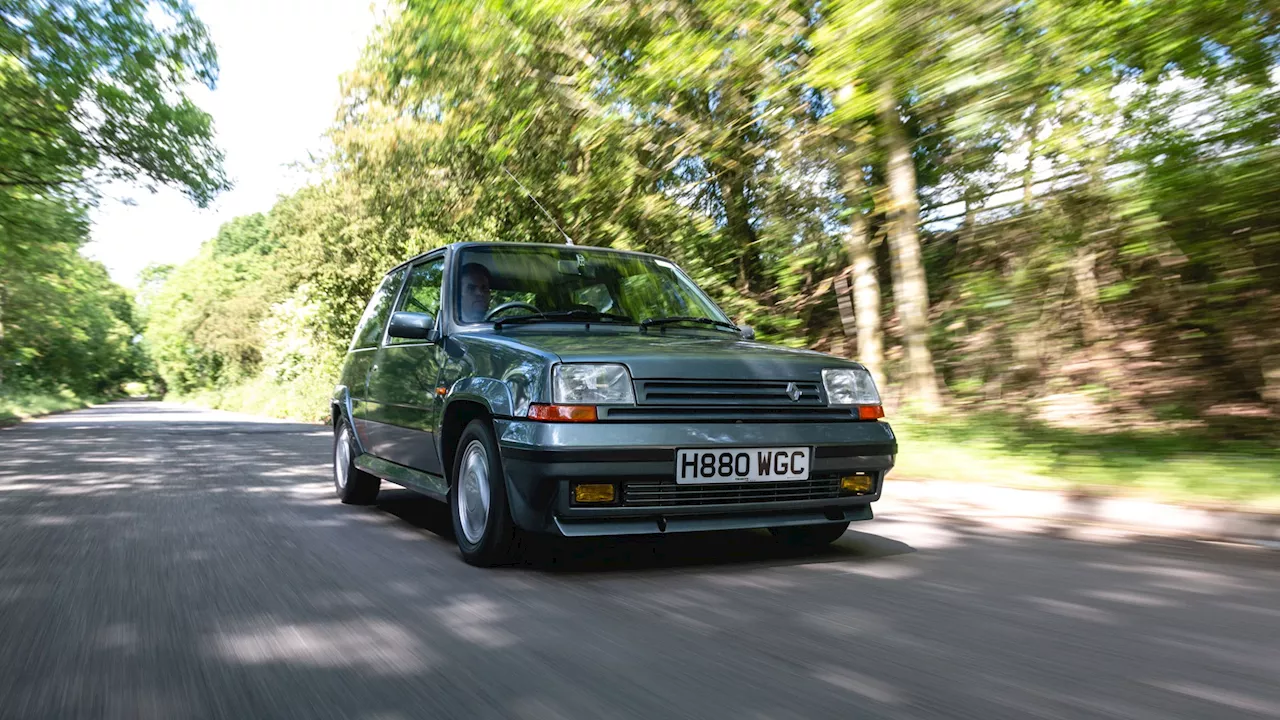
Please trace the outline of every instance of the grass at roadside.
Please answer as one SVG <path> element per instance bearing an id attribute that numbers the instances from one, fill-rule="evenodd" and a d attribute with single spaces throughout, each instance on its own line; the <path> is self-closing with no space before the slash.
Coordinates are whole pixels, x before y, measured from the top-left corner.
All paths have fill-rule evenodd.
<path id="1" fill-rule="evenodd" d="M 306 422 L 318 422 L 327 419 L 329 411 L 328 400 L 332 392 L 333 384 L 332 378 L 301 377 L 282 383 L 265 376 L 258 376 L 228 387 L 203 391 L 169 399 L 210 408 L 261 415 L 269 417 Z"/>
<path id="2" fill-rule="evenodd" d="M 1144 496 L 1160 500 L 1208 506 L 1280 510 L 1280 446 L 1266 440 L 1237 440 L 1205 432 L 1159 431 L 1100 433 L 1055 428 L 1004 414 L 987 413 L 928 420 L 905 418 L 891 420 L 899 439 L 900 451 L 894 475 L 903 478 L 978 482 L 1017 487 L 1049 488 Z"/>
<path id="3" fill-rule="evenodd" d="M 0 427 L 18 422 L 22 420 L 52 413 L 86 407 L 99 399 L 82 398 L 65 389 L 59 392 L 5 388 L 0 390 Z"/>

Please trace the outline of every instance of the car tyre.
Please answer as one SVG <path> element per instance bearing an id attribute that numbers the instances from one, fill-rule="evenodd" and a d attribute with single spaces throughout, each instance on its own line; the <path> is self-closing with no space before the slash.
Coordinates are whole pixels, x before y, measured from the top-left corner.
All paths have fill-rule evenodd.
<path id="1" fill-rule="evenodd" d="M 490 423 L 478 418 L 467 425 L 460 437 L 454 459 L 453 480 L 449 493 L 450 512 L 458 546 L 464 561 L 475 566 L 488 567 L 510 561 L 514 552 L 516 531 L 510 513 L 500 453 Z"/>
<path id="2" fill-rule="evenodd" d="M 360 454 L 350 424 L 343 417 L 336 426 L 334 436 L 334 481 L 336 493 L 344 504 L 365 505 L 374 503 L 380 488 L 381 479 L 355 467 L 355 459 Z"/>
<path id="3" fill-rule="evenodd" d="M 841 538 L 851 523 L 847 521 L 836 523 L 815 525 L 789 526 L 769 528 L 771 533 L 779 542 L 790 546 L 802 548 L 818 548 L 826 546 Z"/>

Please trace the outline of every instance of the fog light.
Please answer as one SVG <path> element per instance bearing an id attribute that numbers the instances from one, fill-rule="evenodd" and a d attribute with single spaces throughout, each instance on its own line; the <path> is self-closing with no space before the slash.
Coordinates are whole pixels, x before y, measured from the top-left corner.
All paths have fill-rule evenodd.
<path id="1" fill-rule="evenodd" d="M 609 503 L 614 501 L 615 495 L 615 489 L 613 484 L 579 484 L 574 486 L 574 501 L 580 503 Z"/>
<path id="2" fill-rule="evenodd" d="M 861 494 L 867 494 L 871 492 L 874 486 L 874 478 L 869 475 L 853 475 L 841 478 L 841 491 L 850 493 Z"/>

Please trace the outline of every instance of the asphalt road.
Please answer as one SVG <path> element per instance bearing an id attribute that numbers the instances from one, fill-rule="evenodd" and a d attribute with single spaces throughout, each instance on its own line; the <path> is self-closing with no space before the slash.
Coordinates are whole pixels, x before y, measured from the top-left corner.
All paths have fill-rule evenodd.
<path id="1" fill-rule="evenodd" d="M 537 544 L 522 565 L 494 570 L 469 568 L 456 556 L 446 512 L 431 501 L 385 484 L 377 507 L 345 507 L 331 497 L 328 429 L 136 401 L 59 415 L 0 431 L 0 718 L 663 718 L 1280 718 L 1280 555 L 1272 551 L 1120 537 L 1086 540 L 998 527 L 882 503 L 879 518 L 850 532 L 829 551 L 799 557 L 778 551 L 763 533 Z"/>

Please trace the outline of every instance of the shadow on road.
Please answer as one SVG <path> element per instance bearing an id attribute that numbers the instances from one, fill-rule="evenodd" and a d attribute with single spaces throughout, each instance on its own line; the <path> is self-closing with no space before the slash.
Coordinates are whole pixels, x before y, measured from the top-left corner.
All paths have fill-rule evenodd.
<path id="1" fill-rule="evenodd" d="M 803 550 L 779 544 L 765 530 L 709 533 L 685 533 L 662 536 L 642 536 L 615 538 L 531 538 L 526 541 L 522 557 L 513 567 L 563 574 L 629 572 L 706 567 L 772 567 L 825 562 L 862 562 L 915 552 L 909 545 L 872 534 L 850 531 L 840 541 L 826 548 Z"/>
<path id="2" fill-rule="evenodd" d="M 446 504 L 384 481 L 377 499 L 376 508 L 415 528 L 429 532 L 452 544 L 455 540 L 449 510 Z"/>

